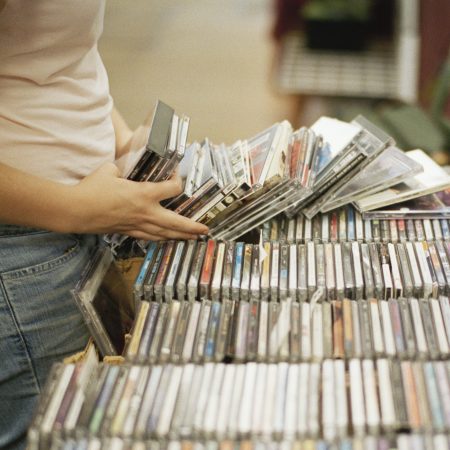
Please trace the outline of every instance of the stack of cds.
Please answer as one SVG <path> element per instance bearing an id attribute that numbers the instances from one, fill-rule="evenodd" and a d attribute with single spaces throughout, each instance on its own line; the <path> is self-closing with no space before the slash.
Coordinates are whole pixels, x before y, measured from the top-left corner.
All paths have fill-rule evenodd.
<path id="1" fill-rule="evenodd" d="M 158 101 L 151 128 L 147 146 L 136 157 L 127 172 L 127 178 L 137 181 L 161 181 L 171 176 L 177 166 L 184 179 L 183 192 L 175 198 L 163 201 L 165 207 L 208 226 L 211 238 L 234 241 L 282 212 L 290 219 L 301 211 L 308 219 L 352 202 L 360 212 L 377 217 L 392 217 L 399 210 L 407 209 L 411 212 L 420 207 L 425 217 L 450 217 L 450 202 L 445 190 L 450 188 L 450 176 L 420 150 L 405 152 L 395 147 L 392 139 L 361 115 L 349 123 L 323 116 L 309 128 L 303 127 L 295 132 L 287 121 L 275 124 L 248 140 L 240 140 L 230 146 L 213 144 L 206 138 L 201 144 L 196 142 L 186 147 L 189 119 L 184 116 L 180 117 L 168 106 Z M 420 203 L 403 203 L 394 210 L 389 205 L 413 199 L 422 195 Z M 115 248 L 126 239 L 115 236 L 107 239 Z M 388 207 L 386 211 L 371 212 L 379 207 Z"/>
<path id="2" fill-rule="evenodd" d="M 420 150 L 404 152 L 393 146 L 392 139 L 360 115 L 350 124 L 323 116 L 310 128 L 304 127 L 294 132 L 287 121 L 273 126 L 249 140 L 239 141 L 229 147 L 215 145 L 206 139 L 202 144 L 195 143 L 186 150 L 186 156 L 181 163 L 182 173 L 186 173 L 184 192 L 178 197 L 165 203 L 166 207 L 210 226 L 210 237 L 226 240 L 236 239 L 280 213 L 292 219 L 300 210 L 309 220 L 320 212 L 324 213 L 350 203 L 369 216 L 390 217 L 397 211 L 407 208 L 414 212 L 420 205 L 425 217 L 448 217 L 446 189 L 450 187 L 450 176 Z M 419 204 L 403 203 L 394 210 L 371 212 L 375 209 L 412 199 L 422 196 Z M 442 191 L 440 196 L 434 195 L 438 191 Z"/>
<path id="3" fill-rule="evenodd" d="M 57 448 L 58 438 L 66 442 L 65 448 L 73 448 L 76 441 L 86 443 L 94 438 L 98 446 L 117 437 L 127 449 L 135 441 L 156 440 L 162 442 L 173 440 L 192 442 L 246 440 L 283 443 L 290 448 L 296 440 L 302 449 L 306 440 L 320 440 L 325 447 L 352 441 L 348 438 L 370 436 L 393 436 L 399 432 L 426 433 L 425 442 L 436 442 L 439 448 L 447 448 L 450 427 L 448 361 L 431 362 L 364 358 L 346 360 L 326 359 L 319 363 L 264 363 L 230 364 L 216 363 L 176 365 L 100 365 L 91 369 L 90 374 L 92 381 L 86 389 L 79 385 L 82 369 L 77 363 L 56 366 L 41 400 L 35 421 L 30 430 L 29 449 Z M 434 448 L 423 445 L 417 448 Z"/>
<path id="4" fill-rule="evenodd" d="M 126 175 L 127 179 L 135 181 L 149 181 L 156 182 L 166 180 L 172 175 L 178 164 L 184 158 L 189 125 L 189 118 L 183 114 L 180 118 L 172 108 L 158 100 L 154 113 L 147 144 L 140 152 L 133 156 L 137 161 Z"/>
<path id="5" fill-rule="evenodd" d="M 182 302 L 174 300 L 169 303 L 143 302 L 125 352 L 125 357 L 128 361 L 146 364 L 153 363 L 221 362 L 226 361 L 242 362 L 319 361 L 328 358 L 371 358 L 388 357 L 393 358 L 448 359 L 450 340 L 450 306 L 448 297 L 442 296 L 438 299 L 391 299 L 382 302 L 375 299 L 354 301 L 346 299 L 312 304 L 308 302 L 293 302 L 289 299 L 280 302 L 254 301 L 221 301 Z"/>
<path id="6" fill-rule="evenodd" d="M 184 193 L 165 205 L 181 214 L 199 221 L 209 226 L 210 236 L 219 239 L 236 239 L 279 213 L 286 212 L 291 216 L 301 209 L 310 217 L 316 214 L 333 192 L 348 181 L 363 167 L 380 155 L 393 140 L 362 117 L 358 117 L 350 124 L 327 118 L 323 118 L 310 128 L 302 128 L 294 132 L 288 121 L 276 124 L 249 140 L 239 141 L 228 148 L 223 145 L 215 146 L 206 139 L 202 145 L 196 144 L 188 148 L 186 157 L 182 164 L 188 166 Z M 391 147 L 388 157 L 392 152 L 405 161 L 397 181 L 418 172 L 421 167 L 397 149 Z M 340 138 L 331 142 L 323 138 L 339 133 Z"/>
<path id="7" fill-rule="evenodd" d="M 148 301 L 193 300 L 207 299 L 218 300 L 227 299 L 247 301 L 252 300 L 284 300 L 289 297 L 294 301 L 309 301 L 318 293 L 320 299 L 358 299 L 375 297 L 382 299 L 417 296 L 426 298 L 446 294 L 450 291 L 450 242 L 409 241 L 394 243 L 359 242 L 355 241 L 317 243 L 312 240 L 302 244 L 274 241 L 261 244 L 246 244 L 242 242 L 174 241 L 150 244 L 140 273 L 134 287 L 135 300 L 143 298 Z"/>
<path id="8" fill-rule="evenodd" d="M 348 206 L 326 213 L 316 215 L 313 219 L 309 219 L 300 214 L 291 219 L 287 219 L 283 214 L 264 223 L 259 230 L 263 241 L 285 241 L 289 243 L 304 243 L 309 241 L 320 242 L 342 242 L 346 241 L 395 243 L 409 241 L 428 241 L 441 240 L 448 241 L 450 237 L 450 227 L 447 219 L 413 218 L 379 219 L 363 219 L 360 213 L 348 204 Z"/>
<path id="9" fill-rule="evenodd" d="M 209 240 L 138 243 L 145 256 L 132 289 L 122 279 L 113 256 L 125 240 L 122 236 L 108 236 L 111 245 L 98 248 L 73 294 L 102 356 L 116 356 L 120 364 L 98 363 L 92 351 L 80 363 L 55 365 L 40 400 L 29 434 L 29 450 L 57 449 L 178 450 L 446 449 L 450 448 L 450 215 L 445 211 L 450 177 L 420 151 L 401 152 L 387 135 L 360 116 L 350 123 L 322 117 L 311 127 L 293 131 L 288 122 L 278 123 L 249 140 L 239 141 L 230 147 L 205 141 L 186 146 L 188 118 L 179 118 L 169 106 L 158 103 L 147 147 L 130 166 L 128 178 L 140 181 L 168 179 L 178 164 L 185 181 L 183 193 L 164 202 L 164 206 L 210 226 Z M 394 197 L 403 204 L 391 208 Z"/>
<path id="10" fill-rule="evenodd" d="M 360 242 L 356 241 L 326 242 L 316 239 L 303 243 L 263 242 L 264 257 L 255 264 L 256 255 L 262 254 L 260 245 L 219 241 L 154 243 L 149 246 L 132 293 L 139 309 L 125 342 L 123 365 L 96 364 L 91 361 L 56 366 L 41 401 L 29 434 L 30 448 L 109 448 L 138 448 L 157 445 L 166 448 L 187 445 L 220 447 L 224 445 L 291 448 L 374 448 L 375 444 L 397 448 L 446 448 L 450 429 L 450 307 L 447 284 L 435 288 L 424 280 L 433 266 L 432 258 L 423 257 L 427 248 L 439 249 L 434 257 L 442 264 L 447 258 L 448 241 Z M 102 249 L 76 293 L 86 306 L 90 301 L 93 312 L 102 298 L 104 278 L 114 278 L 112 257 L 109 249 Z M 411 287 L 413 293 L 420 292 L 423 298 L 404 298 L 398 284 L 406 285 L 400 257 L 404 254 L 407 258 L 405 267 L 417 269 L 417 285 Z M 365 264 L 371 271 L 362 270 L 363 286 L 346 284 L 347 275 L 356 281 L 355 260 L 363 261 L 367 250 L 368 258 L 376 257 L 381 269 L 374 269 L 375 263 Z M 294 288 L 289 286 L 290 272 L 298 274 L 299 267 L 305 270 L 307 280 Z M 109 338 L 108 327 L 94 329 L 97 343 Z M 326 248 L 333 248 L 332 257 L 323 257 L 325 268 L 321 270 L 318 255 Z M 368 286 L 365 282 L 370 272 L 372 277 L 371 289 L 380 296 L 365 299 Z M 343 288 L 328 284 L 327 268 L 336 281 L 343 274 Z M 337 247 L 340 253 L 350 252 L 346 262 L 335 258 Z M 94 312 L 90 324 L 103 321 L 101 314 Z M 190 247 L 193 257 L 189 264 L 185 257 Z M 188 285 L 192 272 L 197 283 Z M 305 258 L 300 265 L 298 258 L 305 251 Z M 268 270 L 267 287 L 264 272 Z M 227 269 L 226 254 L 230 255 Z"/>
<path id="11" fill-rule="evenodd" d="M 158 182 L 167 180 L 172 176 L 177 168 L 180 161 L 184 158 L 190 118 L 184 115 L 179 116 L 171 107 L 160 101 L 158 101 L 154 110 L 147 145 L 135 153 L 131 154 L 123 169 L 125 178 L 129 180 L 140 182 L 148 181 L 151 182 Z M 105 240 L 115 249 L 125 242 L 127 238 L 117 234 L 105 236 Z"/>

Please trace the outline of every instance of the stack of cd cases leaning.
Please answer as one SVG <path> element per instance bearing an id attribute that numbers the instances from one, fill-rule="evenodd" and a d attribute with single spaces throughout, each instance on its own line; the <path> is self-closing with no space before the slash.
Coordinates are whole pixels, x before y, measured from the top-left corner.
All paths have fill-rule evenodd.
<path id="1" fill-rule="evenodd" d="M 130 154 L 122 169 L 126 179 L 139 182 L 155 182 L 164 181 L 170 178 L 174 173 L 179 163 L 184 157 L 190 119 L 184 115 L 179 116 L 171 107 L 160 101 L 158 101 L 154 110 L 147 145 L 135 153 Z M 114 247 L 118 246 L 123 243 L 126 238 L 117 234 L 105 236 L 105 240 Z"/>
<path id="2" fill-rule="evenodd" d="M 169 178 L 177 166 L 184 181 L 183 192 L 175 198 L 163 201 L 165 207 L 208 226 L 212 237 L 225 240 L 234 240 L 280 213 L 285 213 L 290 219 L 301 211 L 309 220 L 319 212 L 326 212 L 351 202 L 364 214 L 372 209 L 447 189 L 450 185 L 450 177 L 421 150 L 405 152 L 395 147 L 391 137 L 360 115 L 350 123 L 327 117 L 321 117 L 310 128 L 304 127 L 294 131 L 288 121 L 275 124 L 250 139 L 237 141 L 232 146 L 217 145 L 206 139 L 201 143 L 196 142 L 186 146 L 189 119 L 184 116 L 180 119 L 173 109 L 158 101 L 147 145 L 138 156 L 138 160 L 128 172 L 128 178 L 137 181 L 159 181 Z M 124 240 L 115 237 L 113 244 Z"/>

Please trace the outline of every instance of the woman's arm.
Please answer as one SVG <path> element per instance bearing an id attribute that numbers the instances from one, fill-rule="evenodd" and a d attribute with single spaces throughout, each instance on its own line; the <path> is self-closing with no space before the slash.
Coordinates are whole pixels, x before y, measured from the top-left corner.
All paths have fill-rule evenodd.
<path id="1" fill-rule="evenodd" d="M 165 209 L 158 203 L 162 200 L 178 195 L 181 190 L 180 178 L 176 178 L 158 183 L 140 183 L 122 179 L 116 166 L 109 162 L 84 179 L 79 184 L 72 186 L 62 184 L 28 174 L 0 163 L 0 222 L 42 228 L 63 233 L 122 233 L 141 239 L 191 239 L 208 232 L 207 227 Z"/>

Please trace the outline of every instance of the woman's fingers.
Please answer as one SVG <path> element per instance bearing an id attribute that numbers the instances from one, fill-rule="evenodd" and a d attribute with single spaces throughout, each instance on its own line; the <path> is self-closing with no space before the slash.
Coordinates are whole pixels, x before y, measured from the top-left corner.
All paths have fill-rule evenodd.
<path id="1" fill-rule="evenodd" d="M 139 234 L 146 237 L 143 237 L 141 239 L 157 240 L 178 239 L 198 239 L 198 233 L 190 233 L 183 230 L 172 230 L 169 228 L 164 228 L 154 224 L 155 223 L 147 223 L 145 224 L 139 225 L 139 228 L 130 232 L 124 232 L 134 237 Z"/>
<path id="2" fill-rule="evenodd" d="M 165 240 L 160 236 L 156 235 L 144 232 L 145 231 L 136 230 L 134 230 L 126 233 L 124 233 L 130 236 L 139 240 L 145 240 L 156 241 Z"/>
<path id="3" fill-rule="evenodd" d="M 196 235 L 205 235 L 209 233 L 208 227 L 200 223 L 198 223 L 188 218 L 182 216 L 172 211 L 166 209 L 160 206 L 157 212 L 155 210 L 152 216 L 151 221 L 152 223 L 157 225 L 164 229 Z"/>
<path id="4" fill-rule="evenodd" d="M 181 177 L 177 176 L 171 178 L 168 180 L 155 183 L 150 182 L 146 184 L 152 196 L 159 201 L 175 197 L 182 193 L 182 182 Z"/>

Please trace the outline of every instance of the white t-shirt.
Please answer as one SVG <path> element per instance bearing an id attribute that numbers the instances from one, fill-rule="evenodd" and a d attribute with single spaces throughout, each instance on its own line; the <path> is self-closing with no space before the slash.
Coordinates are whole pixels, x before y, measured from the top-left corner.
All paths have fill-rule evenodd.
<path id="1" fill-rule="evenodd" d="M 97 48 L 97 42 L 102 32 L 105 0 L 0 0 L 0 162 L 42 177 L 67 184 L 74 184 L 107 161 L 113 161 L 115 153 L 115 137 L 111 119 L 112 101 L 110 96 L 107 75 Z"/>

